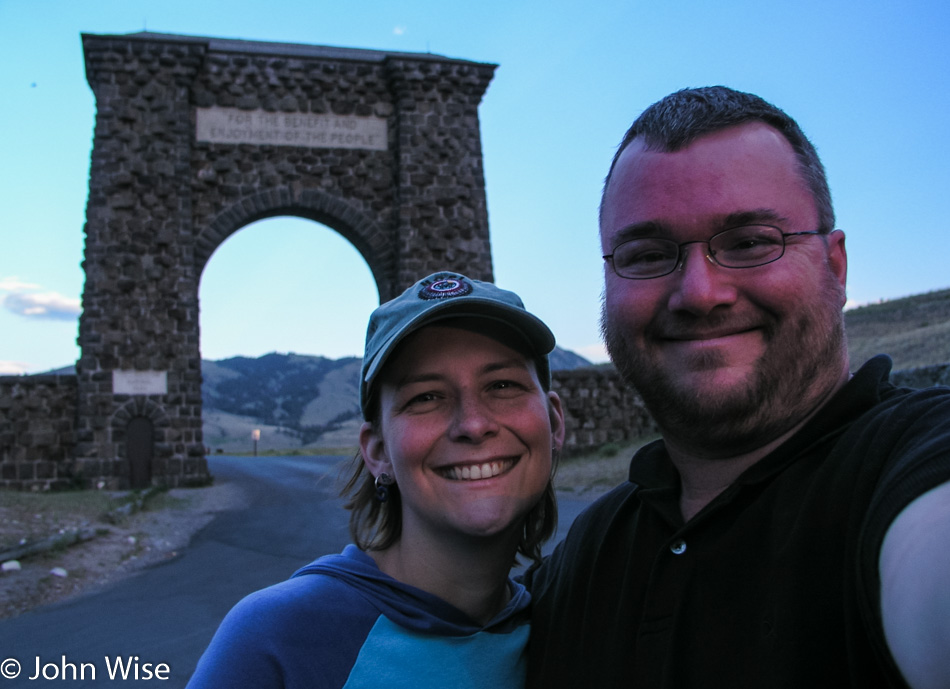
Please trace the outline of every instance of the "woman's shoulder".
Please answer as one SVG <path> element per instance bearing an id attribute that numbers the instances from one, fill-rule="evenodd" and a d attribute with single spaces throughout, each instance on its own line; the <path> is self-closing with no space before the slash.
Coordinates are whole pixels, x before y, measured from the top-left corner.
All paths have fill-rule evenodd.
<path id="1" fill-rule="evenodd" d="M 323 556 L 297 571 L 291 578 L 250 593 L 237 603 L 228 614 L 225 624 L 238 626 L 287 628 L 292 629 L 305 620 L 310 627 L 315 622 L 339 620 L 342 612 L 349 620 L 364 617 L 370 625 L 379 612 L 353 586 L 354 569 L 367 566 L 359 556 L 345 551 L 341 554 Z"/>
<path id="2" fill-rule="evenodd" d="M 309 686 L 313 677 L 319 677 L 330 686 L 342 686 L 361 647 L 379 617 L 379 611 L 344 581 L 322 574 L 295 577 L 249 594 L 233 607 L 222 622 L 197 668 L 195 687 L 253 686 L 257 687 L 284 686 L 289 677 L 303 678 Z"/>
<path id="3" fill-rule="evenodd" d="M 306 576 L 298 576 L 251 593 L 234 606 L 228 617 L 252 625 L 271 624 L 278 627 L 293 628 L 299 623 L 305 621 L 309 624 L 326 620 L 339 620 L 341 611 L 351 618 L 358 616 L 362 609 L 367 617 L 374 617 L 379 613 L 374 609 L 367 607 L 363 599 L 345 581 L 323 574 L 314 574 Z"/>

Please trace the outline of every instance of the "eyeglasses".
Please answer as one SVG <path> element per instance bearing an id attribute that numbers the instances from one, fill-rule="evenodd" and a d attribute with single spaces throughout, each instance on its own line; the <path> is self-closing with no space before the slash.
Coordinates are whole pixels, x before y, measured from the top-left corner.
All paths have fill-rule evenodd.
<path id="1" fill-rule="evenodd" d="M 680 243 L 668 239 L 653 237 L 636 238 L 617 245 L 611 254 L 603 256 L 604 260 L 608 260 L 619 277 L 631 279 L 650 279 L 664 276 L 673 272 L 684 256 L 683 248 L 691 244 L 704 243 L 708 245 L 707 258 L 720 266 L 728 268 L 750 268 L 764 265 L 778 260 L 785 254 L 785 237 L 824 234 L 822 230 L 786 233 L 777 227 L 766 225 L 746 225 L 719 232 L 707 240 L 698 240 Z"/>

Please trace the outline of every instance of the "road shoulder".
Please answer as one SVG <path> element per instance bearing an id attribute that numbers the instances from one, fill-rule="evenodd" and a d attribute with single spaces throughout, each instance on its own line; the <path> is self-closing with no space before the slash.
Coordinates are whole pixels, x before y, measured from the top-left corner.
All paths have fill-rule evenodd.
<path id="1" fill-rule="evenodd" d="M 246 500 L 239 488 L 224 481 L 207 487 L 169 490 L 160 509 L 145 509 L 113 523 L 99 521 L 89 524 L 77 524 L 65 517 L 47 527 L 53 533 L 66 533 L 73 528 L 96 534 L 90 540 L 24 558 L 0 574 L 0 619 L 12 618 L 40 606 L 69 599 L 101 588 L 135 575 L 145 568 L 176 557 L 187 547 L 193 536 L 210 522 L 218 512 L 242 508 Z M 38 518 L 36 514 L 11 514 L 9 508 L 2 508 L 4 520 L 7 524 Z"/>

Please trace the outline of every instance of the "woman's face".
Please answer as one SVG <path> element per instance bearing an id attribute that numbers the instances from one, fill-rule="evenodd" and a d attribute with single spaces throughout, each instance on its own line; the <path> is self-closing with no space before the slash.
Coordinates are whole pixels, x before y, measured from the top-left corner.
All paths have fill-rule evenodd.
<path id="1" fill-rule="evenodd" d="M 563 443 L 563 416 L 557 394 L 543 391 L 532 359 L 485 334 L 444 325 L 431 325 L 411 334 L 395 351 L 378 380 L 379 422 L 375 426 L 365 425 L 361 433 L 362 453 L 373 475 L 385 472 L 396 478 L 402 501 L 402 537 L 487 537 L 521 531 L 522 520 L 542 496 L 551 477 L 553 449 Z"/>

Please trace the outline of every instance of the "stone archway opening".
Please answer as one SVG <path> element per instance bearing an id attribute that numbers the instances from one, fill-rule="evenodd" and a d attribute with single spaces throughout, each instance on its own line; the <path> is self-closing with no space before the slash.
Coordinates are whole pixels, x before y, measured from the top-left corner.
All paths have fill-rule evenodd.
<path id="1" fill-rule="evenodd" d="M 349 433 L 353 422 L 346 415 L 356 412 L 343 400 L 326 399 L 334 390 L 353 392 L 348 378 L 354 375 L 353 357 L 361 357 L 367 319 L 380 300 L 372 272 L 356 248 L 331 228 L 310 220 L 284 215 L 254 222 L 233 233 L 215 250 L 202 273 L 199 294 L 201 321 L 203 440 L 210 453 L 246 452 L 253 437 L 254 450 L 296 450 Z M 272 378 L 261 380 L 261 372 L 277 367 Z M 264 384 L 272 387 L 266 396 L 258 392 Z M 311 398 L 301 409 L 301 400 Z"/>
<path id="2" fill-rule="evenodd" d="M 202 360 L 216 360 L 234 356 L 256 357 L 271 352 L 292 352 L 336 359 L 347 356 L 361 356 L 366 322 L 370 312 L 379 304 L 379 293 L 371 271 L 363 258 L 347 240 L 330 228 L 310 220 L 289 216 L 281 216 L 258 221 L 245 226 L 225 240 L 212 255 L 201 276 L 199 290 L 201 349 Z"/>

